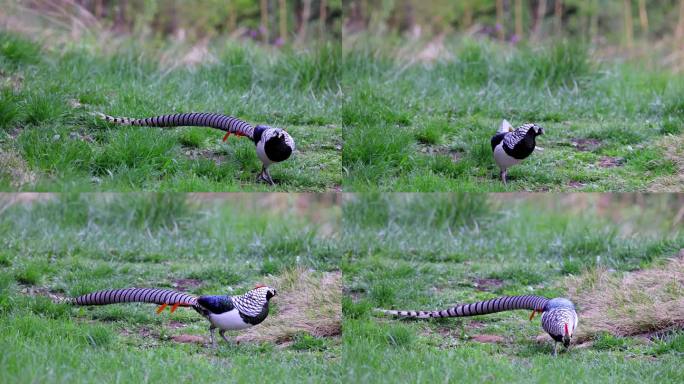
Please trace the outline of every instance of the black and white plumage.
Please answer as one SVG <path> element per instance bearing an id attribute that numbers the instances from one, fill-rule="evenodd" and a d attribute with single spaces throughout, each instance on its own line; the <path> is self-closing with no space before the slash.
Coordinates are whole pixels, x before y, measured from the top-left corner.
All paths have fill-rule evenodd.
<path id="1" fill-rule="evenodd" d="M 259 125 L 255 127 L 248 123 L 235 117 L 213 113 L 185 113 L 169 115 L 164 115 L 141 119 L 121 117 L 115 117 L 99 113 L 97 115 L 107 121 L 123 125 L 162 127 L 195 126 L 211 127 L 227 132 L 222 140 L 226 141 L 231 134 L 247 137 L 253 141 L 256 146 L 257 154 L 262 163 L 262 171 L 257 178 L 273 185 L 275 184 L 267 168 L 274 163 L 281 162 L 289 158 L 295 149 L 295 144 L 293 139 L 285 130 L 264 125 Z"/>
<path id="2" fill-rule="evenodd" d="M 236 296 L 221 295 L 196 297 L 188 294 L 165 289 L 147 288 L 130 288 L 105 290 L 91 293 L 66 300 L 73 305 L 105 305 L 119 303 L 141 302 L 159 304 L 157 313 L 161 313 L 170 304 L 172 313 L 179 307 L 191 307 L 207 319 L 210 323 L 210 332 L 212 346 L 216 347 L 215 331 L 218 327 L 220 336 L 229 343 L 224 331 L 245 329 L 261 323 L 265 320 L 269 312 L 269 300 L 277 294 L 275 289 L 262 285 L 258 286 L 242 295 Z"/>
<path id="3" fill-rule="evenodd" d="M 495 161 L 500 169 L 500 177 L 505 185 L 507 182 L 507 169 L 518 163 L 529 156 L 535 150 L 536 142 L 536 137 L 544 134 L 544 128 L 536 124 L 524 124 L 515 130 L 507 120 L 503 120 L 501 125 L 496 134 L 491 139 L 491 145 Z"/>
<path id="4" fill-rule="evenodd" d="M 570 300 L 563 298 L 554 298 L 547 303 L 543 312 L 541 320 L 542 328 L 554 339 L 554 355 L 556 355 L 558 343 L 562 342 L 565 348 L 568 348 L 573 334 L 578 324 L 578 317 L 574 305 Z"/>
<path id="5" fill-rule="evenodd" d="M 557 343 L 562 342 L 566 348 L 570 345 L 570 340 L 578 324 L 578 317 L 572 302 L 564 298 L 549 299 L 545 297 L 532 295 L 523 296 L 505 296 L 475 303 L 459 305 L 445 310 L 427 311 L 411 311 L 376 309 L 379 313 L 405 318 L 425 319 L 434 318 L 463 317 L 481 315 L 504 311 L 525 309 L 532 310 L 531 321 L 537 312 L 542 313 L 542 328 L 554 339 L 554 356 L 557 352 Z"/>

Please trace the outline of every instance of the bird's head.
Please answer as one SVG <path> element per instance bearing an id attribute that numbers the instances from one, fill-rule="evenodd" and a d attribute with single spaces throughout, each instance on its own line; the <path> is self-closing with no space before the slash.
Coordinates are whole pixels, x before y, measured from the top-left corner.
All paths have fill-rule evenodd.
<path id="1" fill-rule="evenodd" d="M 574 327 L 567 323 L 565 323 L 564 326 L 563 343 L 564 347 L 568 348 L 569 347 L 572 336 L 573 328 Z"/>
<path id="2" fill-rule="evenodd" d="M 574 304 L 569 300 L 565 298 L 555 298 L 548 301 L 544 308 L 544 312 L 548 311 L 559 310 L 570 310 L 573 315 L 572 317 L 568 319 L 563 323 L 562 336 L 562 341 L 564 346 L 568 348 L 575 329 L 577 325 L 577 317 Z"/>
<path id="3" fill-rule="evenodd" d="M 295 149 L 295 144 L 293 138 L 283 129 L 262 125 L 256 127 L 257 130 L 262 130 L 260 141 L 263 145 L 264 150 L 269 159 L 274 162 L 280 162 L 288 159 Z"/>
<path id="4" fill-rule="evenodd" d="M 528 131 L 527 132 L 535 137 L 544 134 L 544 128 L 541 126 L 533 123 L 524 125 L 528 127 Z"/>
<path id="5" fill-rule="evenodd" d="M 272 298 L 277 295 L 277 293 L 276 289 L 267 286 L 262 284 L 257 284 L 254 289 L 253 288 L 250 292 L 254 295 L 267 301 L 268 301 Z"/>

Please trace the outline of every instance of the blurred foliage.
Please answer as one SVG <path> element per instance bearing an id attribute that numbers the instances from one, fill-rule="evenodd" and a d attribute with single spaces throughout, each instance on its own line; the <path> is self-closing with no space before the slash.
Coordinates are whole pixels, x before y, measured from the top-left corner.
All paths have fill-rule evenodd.
<path id="1" fill-rule="evenodd" d="M 246 38 L 280 46 L 292 40 L 302 44 L 307 39 L 341 38 L 341 27 L 342 5 L 341 0 L 197 0 L 193 1 L 175 0 L 0 0 L 0 4 L 9 17 L 36 15 L 57 25 L 73 25 L 106 29 L 118 34 L 134 34 L 140 36 L 159 38 L 174 37 L 181 40 L 195 41 L 215 37 Z"/>
<path id="2" fill-rule="evenodd" d="M 549 37 L 573 37 L 600 43 L 627 43 L 635 36 L 651 40 L 684 33 L 684 1 L 676 0 L 478 0 L 387 0 L 381 1 L 351 0 L 345 3 L 344 16 L 345 34 L 367 31 L 373 34 L 404 35 L 415 37 L 439 35 L 443 33 L 456 32 L 487 36 L 513 42 L 526 39 L 539 40 Z"/>

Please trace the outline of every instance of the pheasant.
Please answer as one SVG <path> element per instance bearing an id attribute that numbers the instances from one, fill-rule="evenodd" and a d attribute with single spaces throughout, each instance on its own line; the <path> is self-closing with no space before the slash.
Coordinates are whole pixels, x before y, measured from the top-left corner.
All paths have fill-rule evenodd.
<path id="1" fill-rule="evenodd" d="M 245 329 L 261 323 L 269 314 L 269 301 L 277 294 L 275 289 L 264 285 L 258 285 L 253 289 L 242 295 L 236 296 L 221 295 L 196 297 L 192 295 L 165 289 L 147 288 L 134 288 L 114 289 L 99 291 L 68 299 L 67 303 L 80 306 L 138 302 L 159 304 L 157 314 L 161 313 L 167 306 L 171 306 L 170 312 L 172 313 L 179 307 L 191 307 L 207 319 L 211 323 L 209 328 L 212 347 L 216 348 L 215 331 L 218 327 L 220 336 L 229 343 L 224 331 Z"/>
<path id="2" fill-rule="evenodd" d="M 226 132 L 223 141 L 225 142 L 231 134 L 247 137 L 254 142 L 257 154 L 262 163 L 262 169 L 257 179 L 267 182 L 271 185 L 276 185 L 268 170 L 268 166 L 288 159 L 295 149 L 294 139 L 284 129 L 261 125 L 253 126 L 246 122 L 234 117 L 212 113 L 185 113 L 169 115 L 164 115 L 141 119 L 121 117 L 115 117 L 99 113 L 96 114 L 104 120 L 124 125 L 159 127 L 198 126 L 212 127 Z"/>
<path id="3" fill-rule="evenodd" d="M 420 319 L 473 316 L 512 310 L 525 309 L 532 310 L 531 321 L 537 312 L 542 314 L 541 321 L 542 327 L 551 337 L 554 341 L 554 356 L 556 356 L 558 343 L 562 342 L 565 348 L 569 348 L 572 336 L 578 324 L 578 317 L 574 305 L 570 300 L 563 298 L 550 299 L 539 296 L 529 295 L 525 296 L 505 296 L 470 304 L 459 305 L 445 310 L 431 311 L 406 311 L 379 309 L 374 311 L 384 314 L 405 318 L 415 318 Z"/>
<path id="4" fill-rule="evenodd" d="M 495 135 L 491 138 L 491 145 L 495 161 L 500 169 L 500 176 L 505 186 L 507 182 L 507 170 L 529 156 L 535 149 L 536 144 L 535 140 L 537 136 L 544 134 L 544 128 L 536 124 L 524 124 L 515 130 L 507 120 L 503 120 L 499 129 Z"/>

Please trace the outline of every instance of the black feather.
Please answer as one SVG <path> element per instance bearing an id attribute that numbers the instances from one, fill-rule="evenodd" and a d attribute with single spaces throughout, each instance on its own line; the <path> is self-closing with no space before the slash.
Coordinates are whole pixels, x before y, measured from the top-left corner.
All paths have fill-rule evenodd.
<path id="1" fill-rule="evenodd" d="M 232 300 L 229 296 L 202 296 L 197 299 L 197 303 L 201 306 L 209 311 L 214 314 L 221 314 L 233 310 L 235 307 Z"/>

